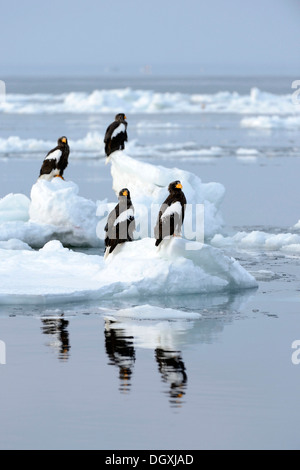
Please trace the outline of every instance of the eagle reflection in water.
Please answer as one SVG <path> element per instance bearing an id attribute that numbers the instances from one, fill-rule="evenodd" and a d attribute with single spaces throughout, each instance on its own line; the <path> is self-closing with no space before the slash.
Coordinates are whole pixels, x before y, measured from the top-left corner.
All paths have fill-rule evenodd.
<path id="1" fill-rule="evenodd" d="M 170 404 L 173 406 L 180 406 L 182 402 L 182 399 L 185 394 L 185 390 L 187 385 L 187 377 L 185 365 L 181 357 L 181 352 L 177 351 L 165 350 L 161 348 L 156 348 L 155 352 L 155 356 L 158 366 L 159 371 L 162 377 L 163 382 L 169 384 L 169 388 Z"/>
<path id="2" fill-rule="evenodd" d="M 104 332 L 105 336 L 105 344 L 106 352 L 110 360 L 109 365 L 113 365 L 119 367 L 119 373 L 120 385 L 119 390 L 123 393 L 129 392 L 131 387 L 131 382 L 134 364 L 136 360 L 136 355 L 134 345 L 135 338 L 126 330 L 126 325 L 110 319 L 106 319 Z M 160 345 L 154 348 L 155 354 L 155 359 L 158 366 L 158 370 L 164 383 L 168 385 L 168 392 L 170 405 L 174 407 L 180 407 L 183 403 L 183 398 L 186 392 L 187 382 L 187 377 L 185 365 L 182 359 L 180 351 L 172 350 L 168 348 L 164 348 Z"/>
<path id="3" fill-rule="evenodd" d="M 119 369 L 120 386 L 119 390 L 123 393 L 129 392 L 131 385 L 132 370 L 136 357 L 133 345 L 133 336 L 126 336 L 126 331 L 123 329 L 118 329 L 110 328 L 110 322 L 106 320 L 104 333 L 105 335 L 105 346 L 106 352 L 110 360 L 109 365 L 116 365 Z"/>
<path id="4" fill-rule="evenodd" d="M 51 341 L 47 344 L 57 351 L 58 357 L 61 361 L 65 361 L 69 359 L 70 350 L 71 348 L 69 338 L 69 334 L 68 329 L 69 321 L 65 320 L 62 313 L 62 316 L 45 317 L 41 318 L 42 324 L 41 330 L 45 335 L 49 335 L 51 337 Z"/>

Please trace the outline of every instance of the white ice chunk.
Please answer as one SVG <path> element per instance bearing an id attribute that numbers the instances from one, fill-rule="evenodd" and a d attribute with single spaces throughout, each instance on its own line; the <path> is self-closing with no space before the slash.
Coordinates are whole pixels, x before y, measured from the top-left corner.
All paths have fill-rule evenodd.
<path id="1" fill-rule="evenodd" d="M 29 218 L 29 214 L 30 200 L 25 195 L 21 194 L 9 194 L 0 200 L 0 224 L 5 222 L 18 221 L 27 221 Z"/>
<path id="2" fill-rule="evenodd" d="M 11 239 L 19 239 L 32 247 L 39 248 L 49 241 L 55 239 L 59 240 L 66 246 L 86 246 L 99 247 L 103 245 L 104 233 L 102 239 L 98 239 L 97 226 L 101 218 L 97 216 L 98 205 L 102 208 L 102 219 L 107 213 L 107 203 L 103 201 L 95 203 L 78 195 L 79 190 L 77 185 L 72 182 L 67 182 L 57 178 L 49 182 L 45 180 L 38 180 L 31 190 L 31 202 L 25 195 L 8 195 L 0 201 L 0 241 L 7 241 Z"/>
<path id="3" fill-rule="evenodd" d="M 198 250 L 187 251 L 184 239 L 169 240 L 158 253 L 153 239 L 149 238 L 137 241 L 125 243 L 117 256 L 111 255 L 109 261 L 105 262 L 103 257 L 70 251 L 62 246 L 58 241 L 49 242 L 44 248 L 38 251 L 17 251 L 0 249 L 0 303 L 11 304 L 18 302 L 24 304 L 49 303 L 67 301 L 76 301 L 94 299 L 131 298 L 151 296 L 174 296 L 178 295 L 233 291 L 257 286 L 255 279 L 235 260 L 224 255 L 218 249 L 205 245 L 198 244 Z"/>
<path id="4" fill-rule="evenodd" d="M 236 154 L 239 156 L 249 155 L 252 156 L 252 155 L 254 156 L 259 155 L 259 151 L 256 149 L 243 148 L 239 148 L 236 150 Z"/>
<path id="5" fill-rule="evenodd" d="M 211 241 L 212 245 L 219 248 L 234 247 L 241 249 L 263 250 L 276 251 L 286 251 L 288 246 L 290 251 L 299 245 L 300 248 L 300 235 L 288 233 L 275 234 L 258 231 L 249 232 L 239 232 L 232 236 L 226 237 L 220 234 L 215 235 Z"/>
<path id="6" fill-rule="evenodd" d="M 0 249 L 5 250 L 32 250 L 32 248 L 27 244 L 20 240 L 16 239 L 10 239 L 12 240 L 4 241 L 0 242 Z"/>
<path id="7" fill-rule="evenodd" d="M 300 219 L 294 227 L 294 228 L 298 230 L 299 229 L 300 231 Z"/>
<path id="8" fill-rule="evenodd" d="M 125 318 L 132 319 L 155 320 L 163 320 L 182 319 L 186 319 L 193 320 L 201 318 L 201 314 L 196 312 L 189 312 L 175 309 L 171 308 L 163 308 L 156 306 L 155 307 L 148 304 L 128 308 L 120 309 L 112 312 L 113 317 L 125 319 Z"/>
<path id="9" fill-rule="evenodd" d="M 65 232 L 64 243 L 68 239 L 70 244 L 74 246 L 99 246 L 100 242 L 96 232 L 97 226 L 100 219 L 96 216 L 97 208 L 97 204 L 78 195 L 79 190 L 77 185 L 73 182 L 69 182 L 56 178 L 49 182 L 40 179 L 32 188 L 31 193 L 31 203 L 29 213 L 31 222 L 38 224 L 51 225 L 58 228 L 58 233 L 62 228 Z"/>
<path id="10" fill-rule="evenodd" d="M 266 129 L 288 129 L 293 130 L 300 129 L 300 115 L 286 116 L 270 115 L 272 116 L 254 116 L 241 119 L 241 127 L 249 128 Z"/>

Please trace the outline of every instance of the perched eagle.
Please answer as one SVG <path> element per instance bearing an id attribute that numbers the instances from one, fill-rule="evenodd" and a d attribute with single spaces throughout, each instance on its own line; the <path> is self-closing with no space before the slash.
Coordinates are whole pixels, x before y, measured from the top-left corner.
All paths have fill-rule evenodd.
<path id="1" fill-rule="evenodd" d="M 128 140 L 127 129 L 126 115 L 122 113 L 115 115 L 115 121 L 107 128 L 104 140 L 105 146 L 105 151 L 107 158 L 115 151 L 120 150 L 124 150 L 125 146 L 125 142 L 129 141 Z"/>
<path id="2" fill-rule="evenodd" d="M 180 236 L 185 213 L 186 198 L 182 190 L 182 185 L 180 181 L 171 182 L 168 188 L 170 194 L 161 206 L 156 225 L 154 231 L 154 233 L 156 240 L 155 246 L 159 246 L 164 238 L 170 238 L 170 236 Z"/>
<path id="3" fill-rule="evenodd" d="M 50 180 L 55 177 L 59 177 L 63 179 L 63 175 L 64 171 L 68 165 L 68 159 L 70 151 L 67 138 L 64 136 L 58 139 L 57 146 L 48 153 L 43 163 L 42 167 L 40 171 L 40 178 L 43 179 Z"/>
<path id="4" fill-rule="evenodd" d="M 134 208 L 130 196 L 130 192 L 126 187 L 120 191 L 118 198 L 119 202 L 108 217 L 107 223 L 104 230 L 106 231 L 105 242 L 106 249 L 105 258 L 109 254 L 113 252 L 117 245 L 133 240 L 133 233 L 135 228 Z"/>

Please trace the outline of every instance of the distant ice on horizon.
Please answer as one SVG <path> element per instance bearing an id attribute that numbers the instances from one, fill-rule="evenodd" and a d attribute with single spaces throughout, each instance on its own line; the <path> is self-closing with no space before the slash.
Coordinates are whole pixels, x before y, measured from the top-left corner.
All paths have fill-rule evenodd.
<path id="1" fill-rule="evenodd" d="M 91 93 L 81 92 L 71 92 L 58 95 L 44 94 L 7 94 L 5 102 L 0 102 L 0 113 L 17 114 L 54 114 L 69 113 L 73 114 L 100 113 L 115 113 L 115 109 L 126 109 L 126 114 L 147 113 L 176 113 L 180 112 L 191 113 L 226 113 L 249 114 L 295 114 L 295 106 L 291 99 L 291 95 L 278 95 L 260 90 L 256 87 L 251 88 L 248 94 L 242 95 L 237 92 L 222 91 L 212 94 L 191 94 L 176 92 L 157 92 L 150 90 L 142 90 L 134 89 L 129 88 L 95 90 Z"/>
<path id="2" fill-rule="evenodd" d="M 264 116 L 254 116 L 243 118 L 241 121 L 241 127 L 247 128 L 264 129 L 279 129 L 296 130 L 300 129 L 300 115 L 285 116 L 281 116 L 275 115 L 268 116 L 262 115 Z"/>

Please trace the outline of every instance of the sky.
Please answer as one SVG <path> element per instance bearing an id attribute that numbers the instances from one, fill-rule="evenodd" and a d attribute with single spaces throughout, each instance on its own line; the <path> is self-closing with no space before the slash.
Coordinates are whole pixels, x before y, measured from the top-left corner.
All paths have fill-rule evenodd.
<path id="1" fill-rule="evenodd" d="M 0 5 L 0 78 L 10 73 L 19 74 L 37 74 L 50 73 L 54 75 L 90 73 L 99 73 L 115 70 L 134 70 L 171 71 L 174 67 L 183 72 L 192 70 L 204 73 L 274 73 L 285 74 L 300 72 L 300 0 L 134 0 L 53 0 L 46 2 L 39 0 L 11 0 Z"/>

